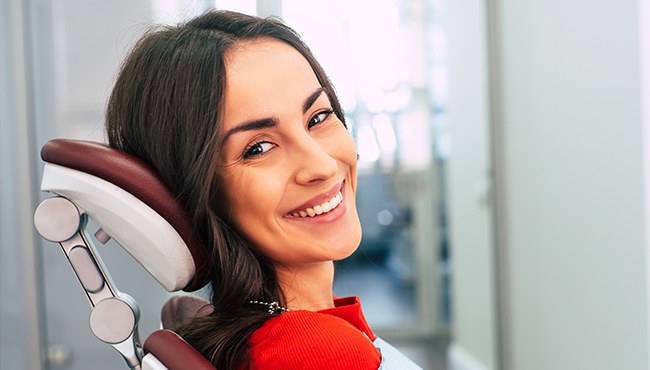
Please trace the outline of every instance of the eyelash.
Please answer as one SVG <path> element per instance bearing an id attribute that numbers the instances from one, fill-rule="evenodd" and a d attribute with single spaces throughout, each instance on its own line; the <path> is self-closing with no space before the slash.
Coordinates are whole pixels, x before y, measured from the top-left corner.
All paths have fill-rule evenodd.
<path id="1" fill-rule="evenodd" d="M 242 159 L 247 160 L 245 159 L 250 159 L 254 157 L 257 157 L 265 154 L 268 150 L 263 152 L 253 153 L 253 150 L 258 149 L 263 150 L 265 149 L 261 147 L 265 144 L 273 145 L 273 144 L 267 141 L 260 141 L 247 146 L 242 155 Z"/>
<path id="2" fill-rule="evenodd" d="M 314 115 L 310 120 L 308 124 L 308 128 L 314 127 L 313 126 L 321 123 L 327 119 L 330 115 L 334 113 L 334 111 L 331 107 L 327 109 L 319 112 Z M 313 123 L 312 122 L 313 120 L 321 115 L 325 115 L 324 116 L 319 122 Z"/>
<path id="3" fill-rule="evenodd" d="M 254 153 L 251 151 L 256 150 L 263 150 L 262 145 L 266 144 L 274 146 L 276 145 L 272 143 L 267 141 L 258 141 L 246 147 L 241 157 L 245 160 L 260 156 L 265 155 L 270 148 L 265 151 Z M 309 121 L 306 127 L 310 128 L 323 122 L 331 115 L 335 113 L 333 109 L 330 108 L 325 110 L 316 113 Z M 318 122 L 313 122 L 316 118 L 321 117 Z"/>

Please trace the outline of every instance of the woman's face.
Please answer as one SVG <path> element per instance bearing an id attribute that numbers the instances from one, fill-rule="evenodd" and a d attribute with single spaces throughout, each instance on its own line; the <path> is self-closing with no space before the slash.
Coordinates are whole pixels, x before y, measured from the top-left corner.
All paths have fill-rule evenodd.
<path id="1" fill-rule="evenodd" d="M 351 254 L 360 243 L 361 231 L 355 203 L 356 179 L 356 151 L 352 137 L 334 113 L 328 97 L 306 59 L 290 45 L 271 38 L 261 38 L 238 45 L 227 54 L 225 109 L 223 119 L 223 178 L 225 191 L 229 204 L 229 215 L 237 228 L 265 255 L 277 264 L 292 266 L 309 263 L 343 259 Z"/>

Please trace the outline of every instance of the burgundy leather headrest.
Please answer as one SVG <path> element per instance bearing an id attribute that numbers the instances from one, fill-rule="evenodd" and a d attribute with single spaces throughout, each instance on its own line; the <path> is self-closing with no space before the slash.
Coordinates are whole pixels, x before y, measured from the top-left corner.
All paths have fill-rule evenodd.
<path id="1" fill-rule="evenodd" d="M 137 157 L 100 143 L 79 140 L 55 139 L 46 143 L 41 149 L 41 158 L 47 162 L 87 173 L 109 182 L 121 188 L 136 197 L 155 211 L 168 222 L 178 233 L 188 247 L 193 259 L 196 271 L 193 280 L 182 290 L 193 291 L 201 288 L 209 282 L 209 264 L 210 260 L 207 249 L 200 244 L 196 236 L 185 208 L 179 203 L 174 195 L 150 166 Z"/>
<path id="2" fill-rule="evenodd" d="M 187 369 L 198 370 L 215 370 L 215 367 L 204 358 L 200 353 L 174 332 L 170 330 L 163 329 L 154 331 L 145 341 L 143 347 L 145 354 L 151 353 L 166 367 L 171 370 L 183 370 Z"/>

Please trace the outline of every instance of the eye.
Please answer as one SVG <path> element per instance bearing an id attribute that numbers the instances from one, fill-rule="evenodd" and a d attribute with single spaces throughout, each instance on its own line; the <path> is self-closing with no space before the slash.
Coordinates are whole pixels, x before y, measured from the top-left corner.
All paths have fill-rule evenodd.
<path id="1" fill-rule="evenodd" d="M 264 142 L 258 142 L 251 145 L 246 148 L 242 156 L 243 159 L 247 159 L 263 155 L 275 146 L 272 143 L 263 141 Z"/>
<path id="2" fill-rule="evenodd" d="M 330 109 L 325 110 L 319 112 L 312 117 L 308 123 L 308 128 L 310 128 L 325 121 L 330 115 L 334 113 L 334 110 L 330 108 Z"/>

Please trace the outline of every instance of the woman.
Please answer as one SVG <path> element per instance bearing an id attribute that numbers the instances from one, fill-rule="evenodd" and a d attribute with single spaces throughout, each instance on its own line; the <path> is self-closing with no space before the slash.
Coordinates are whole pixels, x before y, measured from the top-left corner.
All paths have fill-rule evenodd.
<path id="1" fill-rule="evenodd" d="M 388 346 L 380 350 L 355 298 L 334 299 L 332 292 L 334 261 L 350 256 L 360 243 L 361 229 L 355 206 L 356 176 L 356 151 L 336 95 L 326 74 L 296 33 L 279 21 L 214 10 L 183 25 L 146 33 L 125 61 L 110 99 L 107 114 L 107 131 L 110 145 L 140 157 L 152 165 L 189 210 L 199 238 L 212 253 L 211 278 L 213 312 L 178 329 L 179 333 L 219 369 L 377 369 L 383 361 L 386 367 Z"/>

